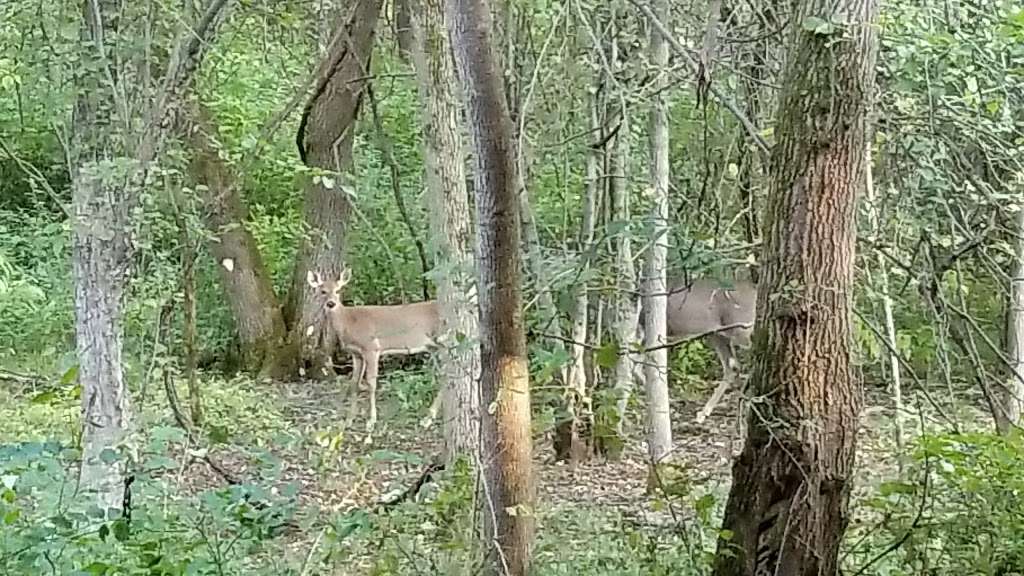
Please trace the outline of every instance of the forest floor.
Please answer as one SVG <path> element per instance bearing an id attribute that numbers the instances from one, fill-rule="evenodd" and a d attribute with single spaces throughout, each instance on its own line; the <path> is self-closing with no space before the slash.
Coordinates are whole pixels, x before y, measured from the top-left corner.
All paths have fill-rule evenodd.
<path id="1" fill-rule="evenodd" d="M 440 421 L 427 430 L 419 424 L 430 398 L 408 399 L 406 390 L 391 386 L 385 376 L 379 391 L 379 422 L 371 445 L 363 444 L 366 394 L 360 394 L 359 415 L 347 423 L 346 393 L 335 383 L 317 382 L 257 385 L 264 405 L 277 407 L 280 422 L 275 425 L 287 432 L 288 442 L 269 438 L 259 442 L 279 461 L 279 484 L 295 483 L 298 487 L 300 525 L 307 526 L 289 535 L 293 554 L 304 554 L 318 537 L 317 529 L 331 518 L 357 510 L 382 510 L 381 503 L 409 490 L 441 450 Z M 691 399 L 676 399 L 673 406 L 675 459 L 691 492 L 679 500 L 648 492 L 646 459 L 640 413 L 631 414 L 633 426 L 621 459 L 610 461 L 598 458 L 574 467 L 553 461 L 550 434 L 535 434 L 534 457 L 540 523 L 560 523 L 565 531 L 579 529 L 581 514 L 642 528 L 652 533 L 689 523 L 699 523 L 700 513 L 694 502 L 710 496 L 715 516 L 720 512 L 729 488 L 731 459 L 741 448 L 737 430 L 737 401 L 730 393 L 702 426 L 692 423 L 707 394 L 702 393 Z M 876 407 L 886 400 L 877 398 L 869 400 L 860 429 L 857 490 L 866 494 L 882 480 L 896 478 L 897 470 L 891 438 L 892 409 Z M 210 452 L 222 465 L 245 477 L 259 466 L 235 443 L 223 444 Z M 221 487 L 225 481 L 199 460 L 194 462 L 186 476 L 193 490 Z M 343 573 L 368 573 L 376 551 L 371 545 L 360 553 L 353 551 L 352 563 Z M 712 523 L 705 514 L 701 530 L 710 538 L 699 545 L 707 551 L 713 542 Z M 558 562 L 558 552 L 541 546 L 536 554 Z M 411 499 L 430 498 L 430 483 Z M 593 536 L 577 534 L 583 549 Z"/>
<path id="2" fill-rule="evenodd" d="M 358 413 L 352 418 L 345 377 L 336 382 L 258 383 L 242 377 L 226 380 L 210 375 L 202 380 L 207 450 L 186 450 L 180 443 L 170 450 L 181 467 L 166 475 L 180 496 L 226 487 L 227 481 L 202 459 L 203 454 L 240 481 L 273 487 L 272 492 L 295 495 L 294 520 L 269 553 L 281 556 L 253 560 L 303 566 L 318 548 L 328 549 L 323 537 L 351 518 L 370 518 L 373 528 L 329 545 L 345 559 L 332 559 L 321 574 L 445 574 L 457 571 L 438 564 L 458 556 L 450 532 L 438 528 L 452 512 L 436 502 L 448 486 L 431 480 L 399 506 L 381 504 L 409 491 L 441 451 L 441 422 L 425 430 L 419 423 L 432 399 L 433 386 L 424 372 L 395 370 L 384 373 L 378 393 L 379 422 L 371 444 L 364 444 L 366 393 L 359 394 Z M 673 387 L 674 463 L 671 490 L 649 493 L 641 407 L 631 409 L 627 441 L 620 460 L 595 459 L 574 467 L 553 461 L 548 421 L 535 418 L 534 455 L 539 537 L 534 554 L 543 575 L 636 574 L 651 573 L 649 562 L 663 562 L 662 573 L 701 573 L 678 569 L 713 551 L 718 522 L 729 488 L 731 459 L 740 449 L 736 394 L 729 394 L 702 426 L 693 422 L 714 384 L 705 382 L 703 390 L 691 392 L 688 385 Z M 854 501 L 875 495 L 881 482 L 901 479 L 892 433 L 893 409 L 884 392 L 870 387 L 861 421 L 854 493 Z M 9 402 L 0 402 L 0 436 L 15 439 L 75 437 L 77 400 L 51 397 L 30 386 L 19 391 L 7 390 Z M 161 385 L 152 384 L 138 395 L 139 423 L 148 438 L 159 428 L 175 428 Z M 924 428 L 940 428 L 931 409 L 907 413 L 908 443 Z M 855 507 L 853 522 L 869 530 L 875 521 L 868 507 Z M 973 407 L 957 418 L 986 427 L 986 418 Z M 378 567 L 386 552 L 406 569 Z M 943 407 L 979 403 L 940 398 Z M 638 555 L 650 555 L 640 572 Z M 178 393 L 185 399 L 183 382 Z"/>

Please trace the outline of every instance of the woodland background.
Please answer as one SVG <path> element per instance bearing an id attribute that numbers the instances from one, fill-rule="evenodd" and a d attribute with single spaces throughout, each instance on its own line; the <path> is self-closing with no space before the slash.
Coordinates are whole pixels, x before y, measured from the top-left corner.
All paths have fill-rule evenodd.
<path id="1" fill-rule="evenodd" d="M 424 101 L 409 54 L 408 2 L 229 1 L 210 35 L 197 35 L 194 80 L 181 95 L 181 109 L 135 202 L 113 220 L 133 243 L 123 312 L 125 381 L 134 414 L 132 522 L 102 520 L 72 497 L 82 441 L 80 356 L 75 347 L 71 151 L 85 132 L 70 120 L 80 77 L 91 74 L 79 2 L 6 0 L 0 10 L 0 572 L 12 574 L 469 574 L 477 569 L 472 466 L 451 466 L 408 494 L 442 448 L 441 432 L 417 426 L 438 388 L 430 361 L 396 358 L 382 367 L 382 431 L 371 448 L 361 445 L 361 421 L 345 420 L 346 378 L 313 378 L 324 357 L 306 356 L 286 345 L 285 322 L 260 341 L 244 338 L 245 315 L 305 315 L 298 259 L 335 274 L 343 263 L 354 270 L 345 303 L 399 304 L 436 296 L 438 282 L 457 271 L 438 266 L 430 211 L 436 204 L 424 176 Z M 736 270 L 760 264 L 771 146 L 787 35 L 796 26 L 828 37 L 839 23 L 790 18 L 789 6 L 717 1 L 672 5 L 665 20 L 688 58 L 674 48 L 663 70 L 647 58 L 648 18 L 631 2 L 511 0 L 494 2 L 495 48 L 502 67 L 525 191 L 520 208 L 538 523 L 533 569 L 536 574 L 710 574 L 729 483 L 730 460 L 739 447 L 737 402 L 729 401 L 702 427 L 691 421 L 721 373 L 715 357 L 698 342 L 672 348 L 669 358 L 675 460 L 653 486 L 647 472 L 642 394 L 634 395 L 624 435 L 584 462 L 555 462 L 557 429 L 566 421 L 564 368 L 570 361 L 571 316 L 581 289 L 591 295 L 587 361 L 598 429 L 615 406 L 608 384 L 622 350 L 607 324 L 616 302 L 640 293 L 636 280 L 652 236 L 647 113 L 654 94 L 664 94 L 669 117 L 669 278 L 735 278 Z M 1024 9 L 1015 1 L 897 0 L 881 4 L 870 152 L 874 186 L 860 193 L 853 324 L 854 368 L 866 388 L 850 521 L 839 558 L 845 574 L 1011 574 L 1024 572 L 1024 441 L 1018 433 L 1024 316 Z M 139 2 L 119 6 L 115 59 L 150 61 L 119 87 L 136 91 L 132 106 L 160 92 L 160 73 L 181 54 L 173 48 L 217 2 Z M 343 27 L 354 38 L 376 5 L 368 70 L 348 62 L 346 86 L 360 85 L 349 121 L 318 117 L 318 85 Z M 233 309 L 239 294 L 225 294 L 223 256 L 210 249 L 212 236 L 234 234 L 255 248 L 277 303 Z M 324 122 L 333 141 L 351 140 L 351 162 L 340 171 L 317 166 L 305 122 Z M 338 251 L 304 251 L 302 239 L 325 219 L 336 223 Z M 621 190 L 589 187 L 588 161 Z M 209 190 L 221 191 L 221 211 L 211 208 Z M 623 243 L 631 245 L 629 273 L 621 260 Z M 594 236 L 585 234 L 588 204 Z"/>

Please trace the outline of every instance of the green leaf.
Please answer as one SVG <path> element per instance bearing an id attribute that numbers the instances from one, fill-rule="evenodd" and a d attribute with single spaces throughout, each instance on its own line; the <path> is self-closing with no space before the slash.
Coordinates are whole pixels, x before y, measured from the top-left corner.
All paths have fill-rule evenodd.
<path id="1" fill-rule="evenodd" d="M 30 403 L 34 405 L 47 404 L 51 403 L 57 396 L 56 391 L 50 390 L 36 395 L 31 398 Z"/>
<path id="2" fill-rule="evenodd" d="M 119 460 L 120 456 L 116 450 L 109 448 L 105 448 L 100 452 L 99 457 L 101 461 L 105 464 L 111 464 Z"/>
<path id="3" fill-rule="evenodd" d="M 4 525 L 10 525 L 16 522 L 20 516 L 20 509 L 14 509 L 9 511 L 4 515 L 3 520 Z"/>
<path id="4" fill-rule="evenodd" d="M 124 519 L 118 519 L 112 523 L 112 530 L 115 537 L 118 541 L 123 542 L 127 540 L 129 536 L 129 527 L 127 523 Z"/>
<path id="5" fill-rule="evenodd" d="M 832 33 L 833 29 L 832 25 L 827 21 L 821 18 L 814 16 L 810 16 L 802 21 L 802 28 L 807 31 L 822 35 L 826 35 Z"/>
<path id="6" fill-rule="evenodd" d="M 600 367 L 607 368 L 613 367 L 616 363 L 618 359 L 620 349 L 617 343 L 613 342 L 608 342 L 598 349 L 595 354 L 595 360 Z"/>
<path id="7" fill-rule="evenodd" d="M 65 371 L 60 380 L 61 385 L 67 385 L 72 383 L 77 378 L 79 371 L 79 364 L 74 364 Z"/>

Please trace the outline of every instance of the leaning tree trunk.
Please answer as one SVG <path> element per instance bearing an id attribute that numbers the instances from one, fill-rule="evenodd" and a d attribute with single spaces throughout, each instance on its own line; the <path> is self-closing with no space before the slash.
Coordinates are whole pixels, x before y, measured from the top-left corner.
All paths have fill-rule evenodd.
<path id="1" fill-rule="evenodd" d="M 217 263 L 218 274 L 236 326 L 240 350 L 239 364 L 242 370 L 282 377 L 288 372 L 271 373 L 271 369 L 282 368 L 277 355 L 284 354 L 285 327 L 278 301 L 255 239 L 247 228 L 248 210 L 241 196 L 236 175 L 220 156 L 221 149 L 207 111 L 196 101 L 190 108 L 193 125 L 189 130 L 189 143 L 192 150 L 191 175 L 197 185 L 197 195 L 202 199 L 204 222 L 210 234 L 205 235 L 207 249 Z M 280 359 L 295 359 L 293 354 Z"/>
<path id="2" fill-rule="evenodd" d="M 352 150 L 356 119 L 366 84 L 369 80 L 369 64 L 382 0 L 359 0 L 347 20 L 342 20 L 332 38 L 314 90 L 301 115 L 297 138 L 297 143 L 301 160 L 315 172 L 305 183 L 303 215 L 308 229 L 306 238 L 302 241 L 296 258 L 284 321 L 289 326 L 291 346 L 302 341 L 305 345 L 296 347 L 313 368 L 309 374 L 317 378 L 328 376 L 329 356 L 335 344 L 325 322 L 320 322 L 321 310 L 306 282 L 306 271 L 314 271 L 325 277 L 338 277 L 343 267 L 343 253 L 350 207 Z"/>
<path id="3" fill-rule="evenodd" d="M 438 355 L 441 375 L 439 393 L 442 408 L 446 458 L 450 462 L 460 456 L 475 457 L 479 443 L 479 390 L 477 385 L 480 369 L 478 312 L 473 246 L 473 228 L 464 169 L 464 154 L 459 121 L 460 113 L 455 66 L 444 20 L 443 0 L 421 0 L 413 20 L 413 60 L 424 108 L 426 178 L 430 193 L 432 241 L 438 270 L 438 294 L 444 335 L 441 339 L 443 345 Z"/>
<path id="4" fill-rule="evenodd" d="M 173 111 L 181 92 L 191 79 L 220 20 L 226 0 L 213 1 L 175 48 L 161 87 L 150 101 L 150 87 L 127 81 L 139 77 L 132 68 L 132 47 L 116 42 L 132 30 L 117 29 L 120 3 L 101 0 L 90 0 L 82 3 L 81 66 L 76 79 L 78 95 L 73 108 L 69 154 L 71 170 L 73 244 L 72 249 L 76 345 L 78 355 L 82 413 L 82 455 L 79 489 L 94 495 L 95 502 L 102 510 L 121 509 L 127 492 L 125 459 L 116 455 L 129 430 L 130 412 L 122 365 L 123 340 L 122 325 L 123 300 L 130 277 L 133 255 L 133 213 L 137 210 L 150 166 L 160 154 L 174 119 Z M 146 118 L 135 118 L 133 111 L 146 109 L 149 113 Z M 134 132 L 134 126 L 146 126 L 145 132 Z"/>
<path id="5" fill-rule="evenodd" d="M 717 576 L 771 574 L 816 576 L 838 574 L 838 552 L 849 518 L 848 510 L 862 392 L 851 366 L 851 310 L 855 241 L 855 199 L 865 177 L 867 118 L 874 88 L 877 43 L 874 22 L 877 12 L 877 0 L 803 0 L 796 5 L 777 118 L 767 222 L 754 351 L 756 361 L 751 382 L 754 395 L 765 399 L 758 410 L 750 412 L 746 444 L 733 469 L 733 480 L 722 526 L 732 537 L 719 540 L 714 572 Z"/>
<path id="6" fill-rule="evenodd" d="M 1010 280 L 1010 304 L 1008 312 L 1007 335 L 1007 354 L 1010 372 L 1003 394 L 1003 412 L 1010 429 L 1021 424 L 1022 411 L 1024 411 L 1024 206 L 1017 211 L 1017 235 L 1015 261 L 1013 274 Z"/>
<path id="7" fill-rule="evenodd" d="M 485 486 L 482 515 L 485 541 L 493 543 L 487 556 L 491 573 L 516 576 L 528 574 L 534 531 L 534 491 L 532 480 L 529 379 L 522 307 L 520 247 L 520 224 L 518 216 L 516 162 L 511 121 L 506 104 L 503 78 L 493 51 L 489 5 L 486 0 L 453 0 L 447 4 L 451 36 L 466 100 L 476 165 L 475 184 L 479 230 L 480 331 L 481 343 L 481 405 L 489 407 L 483 414 L 482 460 Z"/>
<path id="8" fill-rule="evenodd" d="M 649 134 L 650 144 L 650 177 L 653 200 L 651 211 L 652 229 L 652 241 L 647 255 L 644 297 L 646 314 L 644 331 L 646 348 L 658 348 L 647 353 L 644 369 L 647 407 L 648 439 L 648 454 L 653 468 L 671 453 L 672 445 L 671 420 L 668 387 L 668 349 L 663 347 L 667 341 L 667 289 L 666 274 L 669 204 L 669 148 L 668 107 L 664 94 L 664 77 L 668 64 L 668 45 L 658 30 L 650 26 L 650 61 L 658 78 L 652 87 L 655 92 L 651 101 Z M 661 21 L 665 21 L 668 14 L 668 0 L 657 0 L 653 8 Z"/>

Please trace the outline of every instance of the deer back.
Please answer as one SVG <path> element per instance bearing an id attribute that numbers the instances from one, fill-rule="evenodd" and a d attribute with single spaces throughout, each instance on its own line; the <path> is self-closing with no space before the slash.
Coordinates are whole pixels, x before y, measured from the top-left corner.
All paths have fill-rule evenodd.
<path id="1" fill-rule="evenodd" d="M 331 321 L 342 347 L 352 350 L 361 351 L 375 350 L 383 353 L 415 353 L 423 351 L 432 345 L 439 331 L 440 321 L 438 306 L 436 300 L 410 304 L 387 306 L 359 306 L 343 307 L 331 313 Z"/>
<path id="2" fill-rule="evenodd" d="M 689 337 L 710 332 L 722 327 L 737 324 L 744 324 L 748 326 L 724 330 L 720 334 L 743 346 L 749 346 L 750 336 L 755 318 L 757 293 L 755 285 L 748 281 L 742 280 L 734 282 L 732 287 L 727 287 L 717 281 L 710 279 L 699 279 L 688 284 L 681 282 L 675 283 L 668 298 L 667 323 L 669 337 L 680 338 Z"/>

